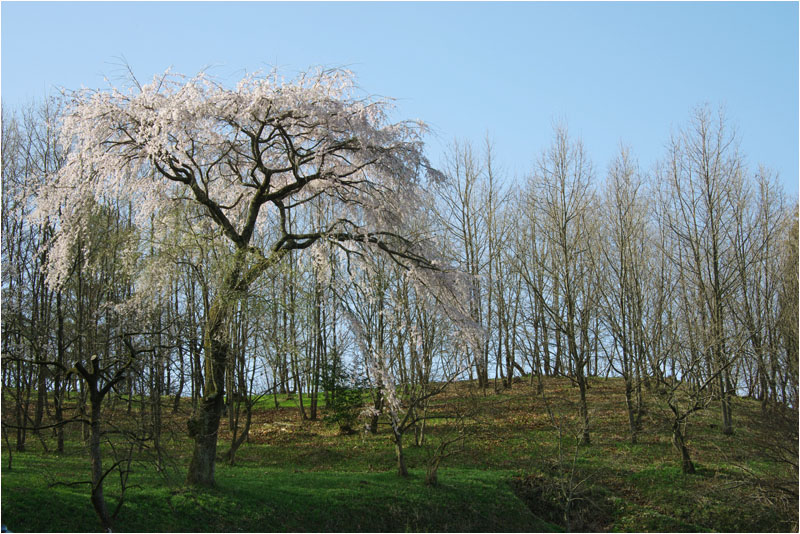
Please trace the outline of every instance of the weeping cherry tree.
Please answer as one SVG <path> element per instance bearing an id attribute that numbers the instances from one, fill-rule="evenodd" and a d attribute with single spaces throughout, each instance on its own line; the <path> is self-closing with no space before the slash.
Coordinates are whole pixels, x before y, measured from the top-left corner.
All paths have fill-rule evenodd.
<path id="1" fill-rule="evenodd" d="M 227 258 L 204 321 L 204 394 L 187 426 L 195 445 L 186 483 L 213 486 L 218 429 L 223 408 L 226 363 L 232 351 L 228 327 L 238 300 L 257 279 L 269 272 L 291 251 L 324 245 L 338 247 L 349 256 L 371 248 L 379 250 L 420 276 L 437 268 L 425 251 L 425 244 L 405 223 L 414 219 L 424 185 L 440 179 L 423 154 L 424 125 L 419 122 L 392 123 L 387 116 L 392 107 L 388 101 L 359 95 L 352 74 L 341 70 L 316 70 L 286 82 L 276 73 L 247 76 L 231 90 L 202 73 L 192 78 L 166 73 L 141 86 L 134 78 L 129 87 L 78 91 L 68 95 L 68 108 L 63 120 L 62 142 L 72 150 L 60 173 L 39 193 L 38 216 L 51 221 L 57 229 L 48 249 L 48 278 L 54 286 L 67 276 L 76 243 L 87 230 L 87 205 L 125 200 L 133 207 L 132 222 L 143 228 L 155 224 L 154 238 L 141 249 L 158 250 L 159 216 L 186 205 L 201 214 L 184 228 L 162 227 L 161 234 L 213 227 L 225 248 Z M 335 202 L 337 217 L 325 222 L 301 216 L 315 199 L 327 198 Z M 147 302 L 155 282 L 141 283 L 132 298 Z"/>

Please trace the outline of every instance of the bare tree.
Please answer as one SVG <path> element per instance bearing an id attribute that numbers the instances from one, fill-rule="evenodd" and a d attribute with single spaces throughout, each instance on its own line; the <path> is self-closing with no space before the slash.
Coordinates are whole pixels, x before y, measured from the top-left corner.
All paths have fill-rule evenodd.
<path id="1" fill-rule="evenodd" d="M 762 169 L 753 180 L 748 180 L 742 188 L 734 192 L 736 196 L 732 198 L 734 217 L 733 241 L 735 249 L 733 257 L 738 275 L 738 285 L 731 310 L 735 325 L 741 332 L 740 336 L 747 340 L 742 368 L 751 364 L 753 378 L 748 388 L 751 395 L 760 397 L 764 412 L 770 401 L 778 403 L 779 397 L 777 385 L 781 364 L 776 357 L 778 345 L 777 326 L 779 305 L 777 289 L 778 269 L 779 233 L 783 225 L 785 209 L 779 190 L 767 171 Z"/>
<path id="2" fill-rule="evenodd" d="M 789 390 L 782 394 L 783 401 L 796 409 L 800 400 L 798 396 L 798 325 L 800 321 L 798 317 L 798 300 L 800 292 L 798 280 L 798 241 L 799 237 L 798 226 L 798 207 L 796 203 L 786 216 L 783 230 L 784 236 L 781 242 L 779 278 L 777 282 L 780 314 L 778 321 L 778 327 L 783 346 L 785 376 L 781 386 Z"/>
<path id="3" fill-rule="evenodd" d="M 492 263 L 488 260 L 489 250 L 486 218 L 491 215 L 484 210 L 482 186 L 486 183 L 485 167 L 476 154 L 471 144 L 454 142 L 450 150 L 449 156 L 444 172 L 448 179 L 440 190 L 442 223 L 447 231 L 455 260 L 462 270 L 470 274 L 470 283 L 469 306 L 471 318 L 485 329 L 487 336 L 471 357 L 479 385 L 484 391 L 488 385 L 489 355 L 489 335 L 491 319 L 491 298 L 487 290 L 487 272 Z"/>
<path id="4" fill-rule="evenodd" d="M 684 300 L 688 306 L 697 307 L 697 323 L 689 325 L 695 331 L 695 340 L 705 355 L 707 365 L 706 374 L 716 376 L 715 390 L 720 400 L 722 409 L 722 433 L 733 434 L 733 424 L 730 398 L 734 394 L 730 374 L 731 364 L 736 355 L 730 352 L 727 347 L 731 333 L 728 327 L 727 315 L 731 313 L 731 299 L 738 283 L 733 235 L 735 231 L 734 202 L 743 183 L 742 161 L 737 148 L 735 133 L 729 130 L 722 110 L 714 116 L 706 106 L 694 109 L 690 124 L 672 139 L 668 163 L 659 177 L 669 188 L 665 222 L 674 245 L 665 250 L 672 262 L 679 268 L 685 288 Z"/>
<path id="5" fill-rule="evenodd" d="M 597 334 L 595 324 L 599 298 L 595 251 L 595 198 L 591 185 L 593 170 L 582 144 L 571 140 L 565 127 L 557 126 L 555 130 L 553 145 L 541 156 L 529 185 L 533 202 L 533 212 L 538 219 L 537 228 L 545 245 L 543 253 L 535 255 L 538 262 L 537 268 L 545 275 L 535 282 L 527 271 L 527 287 L 535 293 L 539 303 L 558 333 L 563 336 L 570 365 L 570 375 L 578 386 L 580 394 L 580 414 L 583 422 L 582 443 L 590 443 L 589 418 L 586 397 L 587 386 L 586 371 Z"/>
<path id="6" fill-rule="evenodd" d="M 632 443 L 636 443 L 643 410 L 642 386 L 648 343 L 646 329 L 646 293 L 650 280 L 650 257 L 653 249 L 648 236 L 648 206 L 644 181 L 628 149 L 622 147 L 619 155 L 610 167 L 606 183 L 604 204 L 606 236 L 601 247 L 602 269 L 605 274 L 602 289 L 603 319 L 613 339 L 614 351 L 620 358 L 611 358 L 611 364 L 624 380 L 626 406 Z"/>

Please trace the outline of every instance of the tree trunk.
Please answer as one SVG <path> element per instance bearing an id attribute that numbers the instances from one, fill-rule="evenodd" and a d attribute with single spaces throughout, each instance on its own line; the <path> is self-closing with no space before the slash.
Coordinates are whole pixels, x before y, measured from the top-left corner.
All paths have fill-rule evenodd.
<path id="1" fill-rule="evenodd" d="M 216 300 L 210 308 L 204 343 L 205 357 L 205 381 L 203 389 L 204 394 L 192 416 L 187 423 L 189 434 L 195 441 L 194 449 L 187 476 L 187 484 L 205 487 L 212 487 L 216 484 L 214 478 L 218 430 L 224 406 L 224 387 L 225 373 L 230 341 L 227 335 L 227 305 L 220 300 Z"/>
<path id="2" fill-rule="evenodd" d="M 625 383 L 625 396 L 627 412 L 628 412 L 629 426 L 631 434 L 631 444 L 637 444 L 637 426 L 636 411 L 633 400 L 633 385 L 631 382 L 630 376 L 626 376 Z"/>
<path id="3" fill-rule="evenodd" d="M 57 443 L 56 451 L 59 453 L 64 453 L 64 437 L 63 412 L 63 403 L 66 390 L 66 384 L 62 382 L 62 369 L 65 363 L 65 349 L 64 319 L 62 307 L 62 296 L 60 290 L 56 295 L 56 304 L 57 324 L 56 339 L 57 361 L 58 365 L 56 369 L 56 374 L 54 384 L 54 400 Z"/>
<path id="4" fill-rule="evenodd" d="M 723 372 L 719 374 L 719 382 L 723 423 L 722 426 L 722 433 L 725 435 L 731 435 L 734 433 L 733 428 L 730 399 L 730 393 L 727 387 Z"/>
<path id="5" fill-rule="evenodd" d="M 47 398 L 46 375 L 47 369 L 45 365 L 38 365 L 37 376 L 37 395 L 34 416 L 34 433 L 39 434 L 39 428 L 41 427 L 44 415 Z"/>
<path id="6" fill-rule="evenodd" d="M 185 384 L 185 365 L 183 347 L 182 343 L 178 343 L 179 368 L 180 370 L 179 382 L 173 402 L 172 413 L 174 414 L 178 412 L 183 391 Z M 177 314 L 177 306 L 176 308 L 176 316 Z"/>
<path id="7" fill-rule="evenodd" d="M 231 466 L 235 465 L 235 455 L 238 449 L 245 441 L 248 437 L 252 419 L 252 406 L 251 401 L 245 400 L 245 406 L 246 416 L 245 421 L 245 425 L 240 435 L 233 437 L 230 448 L 221 456 L 224 460 L 228 461 Z"/>
<path id="8" fill-rule="evenodd" d="M 117 371 L 114 377 L 107 382 L 105 386 L 101 387 L 100 379 L 109 369 L 100 370 L 99 363 L 94 356 L 90 362 L 90 371 L 86 369 L 80 361 L 76 362 L 75 367 L 86 385 L 89 399 L 89 425 L 88 447 L 91 465 L 91 502 L 104 530 L 110 533 L 112 524 L 112 517 L 108 512 L 103 491 L 103 482 L 105 475 L 102 464 L 101 441 L 102 436 L 101 421 L 101 410 L 103 399 L 113 386 L 124 378 L 122 374 L 124 369 Z"/>
<path id="9" fill-rule="evenodd" d="M 402 434 L 394 430 L 394 437 L 396 457 L 397 459 L 398 475 L 403 477 L 407 477 L 408 473 L 405 461 L 402 443 Z"/>
<path id="10" fill-rule="evenodd" d="M 685 443 L 685 438 L 681 429 L 680 421 L 677 420 L 673 422 L 672 430 L 673 432 L 673 444 L 681 456 L 681 462 L 682 472 L 685 474 L 695 474 L 695 467 L 690 457 L 688 449 Z"/>
<path id="11" fill-rule="evenodd" d="M 23 399 L 23 393 L 30 394 L 30 387 L 25 387 L 23 392 L 23 374 L 21 361 L 16 361 L 16 367 L 17 371 L 16 376 L 16 385 L 15 412 L 17 425 L 16 440 L 16 450 L 19 452 L 24 452 L 27 432 L 28 410 L 28 405 Z"/>
<path id="12" fill-rule="evenodd" d="M 581 445 L 589 445 L 590 443 L 589 421 L 586 397 L 586 380 L 583 369 L 576 365 L 578 373 L 577 378 L 580 394 L 580 414 L 582 421 L 582 430 Z"/>
<path id="13" fill-rule="evenodd" d="M 429 466 L 426 473 L 425 484 L 429 486 L 438 486 L 438 469 L 441 462 L 441 456 L 437 456 Z"/>
<path id="14" fill-rule="evenodd" d="M 213 487 L 215 483 L 214 475 L 217 444 L 217 434 L 223 408 L 223 394 L 204 397 L 198 404 L 198 408 L 188 423 L 190 436 L 195 440 L 195 444 L 192 458 L 187 475 L 187 484 L 206 487 Z"/>
<path id="15" fill-rule="evenodd" d="M 383 400 L 381 390 L 382 385 L 379 382 L 378 387 L 378 391 L 376 392 L 374 404 L 375 414 L 380 413 L 383 407 Z M 369 430 L 371 434 L 377 434 L 378 429 L 379 415 L 372 415 L 370 421 L 369 426 Z"/>
<path id="16" fill-rule="evenodd" d="M 91 475 L 92 479 L 91 500 L 94 509 L 101 523 L 102 527 L 106 532 L 110 532 L 112 525 L 104 497 L 103 488 L 103 469 L 100 443 L 102 433 L 100 424 L 101 420 L 101 408 L 103 396 L 97 391 L 92 391 L 90 395 L 90 430 L 89 451 L 91 463 Z M 98 388 L 92 387 L 93 390 Z"/>

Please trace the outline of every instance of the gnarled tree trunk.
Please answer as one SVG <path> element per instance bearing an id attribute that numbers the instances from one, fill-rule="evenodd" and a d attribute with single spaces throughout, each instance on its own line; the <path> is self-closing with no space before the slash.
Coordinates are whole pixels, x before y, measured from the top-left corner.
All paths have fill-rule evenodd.
<path id="1" fill-rule="evenodd" d="M 192 459 L 189 466 L 186 484 L 207 487 L 215 486 L 214 478 L 218 431 L 224 404 L 224 384 L 226 364 L 230 346 L 226 325 L 228 314 L 228 307 L 221 296 L 217 296 L 209 311 L 204 342 L 205 357 L 205 378 L 202 398 L 192 416 L 187 423 L 189 434 L 195 441 Z"/>

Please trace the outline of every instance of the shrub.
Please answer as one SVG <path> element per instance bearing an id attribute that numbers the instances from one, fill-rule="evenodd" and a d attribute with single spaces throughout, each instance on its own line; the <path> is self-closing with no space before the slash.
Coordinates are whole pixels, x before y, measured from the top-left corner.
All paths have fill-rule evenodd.
<path id="1" fill-rule="evenodd" d="M 340 433 L 345 434 L 355 433 L 356 424 L 363 404 L 363 396 L 365 389 L 364 380 L 358 377 L 356 373 L 349 371 L 341 366 L 329 365 L 323 381 L 323 386 L 328 393 L 328 412 L 325 418 L 327 422 L 338 425 Z"/>

